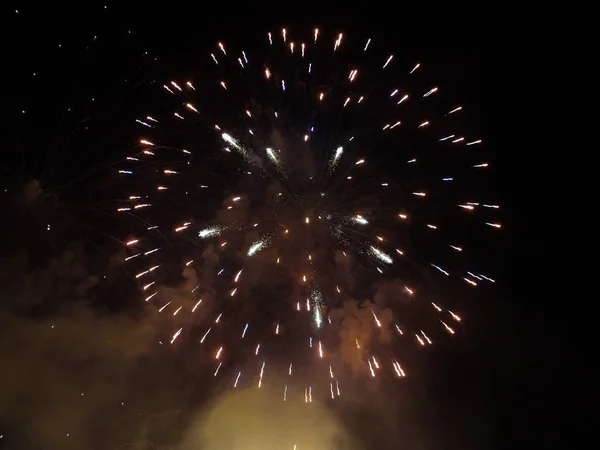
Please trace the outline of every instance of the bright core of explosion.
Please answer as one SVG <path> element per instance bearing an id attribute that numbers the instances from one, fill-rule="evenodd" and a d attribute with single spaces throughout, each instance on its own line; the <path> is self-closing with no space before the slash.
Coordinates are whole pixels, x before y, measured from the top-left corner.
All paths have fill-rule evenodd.
<path id="1" fill-rule="evenodd" d="M 214 237 L 219 235 L 223 232 L 223 227 L 219 226 L 212 226 L 214 227 L 209 227 L 204 229 L 199 232 L 199 237 L 204 238 Z"/>
<path id="2" fill-rule="evenodd" d="M 247 253 L 249 257 L 254 255 L 261 250 L 268 246 L 269 242 L 269 238 L 264 237 L 266 238 L 262 238 L 259 240 L 254 242 L 250 247 Z"/>

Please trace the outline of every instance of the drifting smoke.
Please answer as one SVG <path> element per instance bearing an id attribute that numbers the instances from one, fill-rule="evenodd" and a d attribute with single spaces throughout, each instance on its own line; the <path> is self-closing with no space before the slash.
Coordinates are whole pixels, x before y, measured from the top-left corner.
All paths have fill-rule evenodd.
<path id="1" fill-rule="evenodd" d="M 164 336 L 171 319 L 145 304 L 141 310 L 133 306 L 109 312 L 100 306 L 119 291 L 103 291 L 103 276 L 94 274 L 95 262 L 78 245 L 72 245 L 59 256 L 34 269 L 23 254 L 0 262 L 0 364 L 3 382 L 0 391 L 0 433 L 7 449 L 61 448 L 65 450 L 123 448 L 146 450 L 150 444 L 167 448 L 237 449 L 242 441 L 246 448 L 310 448 L 379 449 L 397 448 L 398 442 L 427 449 L 454 448 L 438 436 L 454 436 L 461 430 L 470 432 L 454 439 L 463 448 L 489 448 L 489 418 L 478 413 L 479 421 L 473 419 L 475 401 L 457 398 L 458 393 L 468 394 L 463 381 L 454 383 L 455 394 L 441 400 L 423 388 L 436 371 L 434 362 L 428 360 L 426 369 L 413 364 L 405 382 L 390 384 L 392 392 L 381 388 L 377 378 L 364 385 L 364 377 L 345 377 L 340 381 L 341 396 L 325 404 L 316 395 L 311 403 L 283 401 L 279 378 L 273 365 L 267 367 L 263 388 L 241 384 L 234 393 L 229 382 L 215 391 L 214 358 L 193 343 L 182 340 L 172 347 Z M 412 301 L 392 283 L 376 286 L 372 301 L 347 300 L 341 307 L 330 311 L 332 329 L 339 334 L 339 349 L 332 347 L 326 351 L 357 373 L 364 369 L 364 359 L 375 346 L 387 342 L 392 317 L 384 305 L 389 301 Z M 164 298 L 192 304 L 198 296 L 190 294 L 191 287 L 202 280 L 204 270 L 212 273 L 219 260 L 216 252 L 205 250 L 204 257 L 182 270 L 181 281 L 173 285 L 158 284 Z M 510 366 L 501 352 L 494 352 L 494 360 L 505 383 Z M 475 364 L 471 351 L 461 355 L 453 351 L 451 364 Z M 242 277 L 276 277 L 267 271 L 255 274 L 245 268 Z M 304 387 L 290 383 L 288 388 L 302 398 Z M 436 425 L 424 425 L 431 414 Z M 112 280 L 111 285 L 121 288 L 123 282 Z M 203 293 L 209 306 L 213 300 L 209 294 Z M 226 392 L 214 400 L 211 392 Z M 452 415 L 452 427 L 443 426 Z M 433 353 L 443 360 L 445 353 Z"/>
<path id="2" fill-rule="evenodd" d="M 388 343 L 390 338 L 390 326 L 393 316 L 392 311 L 388 309 L 381 310 L 369 301 L 360 304 L 355 300 L 349 300 L 344 302 L 343 308 L 333 309 L 330 313 L 332 324 L 336 325 L 339 335 L 340 346 L 339 350 L 342 361 L 350 366 L 355 373 L 365 372 L 365 361 L 370 355 L 370 351 L 375 343 Z M 374 320 L 374 314 L 377 318 L 378 322 Z"/>
<path id="3" fill-rule="evenodd" d="M 328 408 L 314 400 L 309 403 L 287 402 L 282 401 L 281 392 L 275 392 L 266 387 L 262 389 L 249 388 L 231 391 L 218 398 L 210 407 L 191 424 L 188 432 L 183 441 L 183 448 L 231 450 L 243 449 L 252 450 L 304 449 L 317 450 L 344 449 L 355 450 L 352 439 Z"/>
<path id="4" fill-rule="evenodd" d="M 46 196 L 44 190 L 42 189 L 40 181 L 36 179 L 32 179 L 24 185 L 23 199 L 24 205 L 28 207 L 33 205 Z"/>
<path id="5" fill-rule="evenodd" d="M 44 448 L 81 449 L 105 449 L 127 444 L 127 448 L 146 449 L 149 441 L 156 443 L 177 443 L 189 417 L 201 408 L 207 396 L 206 390 L 194 388 L 199 398 L 190 402 L 185 384 L 202 382 L 202 376 L 196 373 L 206 363 L 196 358 L 185 363 L 185 367 L 173 360 L 173 348 L 165 338 L 165 331 L 170 331 L 171 320 L 144 302 L 127 291 L 127 282 L 87 255 L 81 245 L 72 244 L 58 256 L 36 266 L 23 253 L 0 261 L 0 366 L 2 370 L 2 384 L 0 388 L 0 444 L 9 449 L 38 449 L 42 443 Z M 161 284 L 154 286 L 164 299 L 192 305 L 198 298 L 189 292 L 199 283 L 196 268 L 184 267 L 179 284 L 172 286 Z M 215 265 L 215 255 L 207 250 L 199 268 Z M 109 268 L 122 271 L 116 256 L 109 259 Z M 207 305 L 212 301 L 211 293 L 204 293 Z M 108 274 L 107 279 L 94 273 L 94 269 Z M 203 311 L 199 309 L 195 320 L 202 320 Z"/>
<path id="6" fill-rule="evenodd" d="M 139 360 L 153 350 L 152 335 L 152 322 L 141 323 L 123 314 L 104 316 L 94 313 L 90 305 L 98 277 L 89 273 L 81 246 L 72 246 L 59 257 L 50 261 L 45 267 L 29 270 L 27 259 L 23 254 L 0 262 L 0 366 L 2 370 L 2 385 L 0 389 L 0 422 L 5 443 L 13 448 L 29 448 L 43 442 L 50 448 L 82 448 L 87 445 L 83 437 L 98 413 L 110 409 L 116 409 L 126 395 L 130 376 Z"/>

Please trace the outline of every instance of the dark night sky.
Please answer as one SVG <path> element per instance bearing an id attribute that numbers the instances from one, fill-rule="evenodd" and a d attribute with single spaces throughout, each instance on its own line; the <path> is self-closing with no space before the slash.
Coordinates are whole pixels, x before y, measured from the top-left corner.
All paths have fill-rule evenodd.
<path id="1" fill-rule="evenodd" d="M 535 214 L 529 208 L 537 196 L 532 183 L 525 183 L 527 162 L 536 157 L 527 151 L 519 113 L 513 110 L 520 89 L 517 74 L 508 68 L 523 57 L 517 46 L 496 41 L 493 33 L 471 28 L 450 39 L 452 27 L 443 32 L 432 26 L 420 29 L 408 18 L 378 17 L 372 12 L 365 17 L 359 9 L 313 19 L 308 12 L 263 12 L 249 7 L 248 14 L 229 19 L 217 12 L 194 12 L 185 4 L 164 6 L 154 11 L 140 4 L 134 9 L 109 5 L 106 11 L 101 5 L 75 9 L 2 6 L 3 69 L 2 134 L 0 163 L 11 183 L 32 175 L 50 149 L 63 147 L 70 137 L 68 131 L 77 126 L 113 130 L 114 136 L 96 135 L 90 142 L 120 142 L 127 138 L 127 131 L 111 125 L 122 116 L 136 113 L 144 101 L 136 86 L 161 75 L 202 70 L 208 47 L 221 37 L 242 40 L 246 32 L 261 33 L 284 24 L 292 30 L 317 25 L 363 35 L 367 32 L 384 40 L 407 58 L 426 60 L 446 85 L 464 94 L 464 105 L 473 111 L 472 124 L 486 140 L 493 164 L 489 187 L 503 207 L 504 232 L 496 252 L 485 257 L 501 281 L 489 295 L 495 298 L 493 309 L 481 306 L 483 320 L 469 331 L 472 342 L 436 355 L 436 376 L 432 376 L 425 397 L 432 398 L 444 412 L 440 415 L 450 431 L 453 417 L 470 416 L 476 429 L 478 416 L 485 417 L 492 436 L 493 448 L 530 448 L 526 443 L 541 449 L 556 436 L 546 429 L 539 411 L 547 385 L 537 378 L 549 353 L 541 343 L 548 325 L 539 294 L 533 295 L 526 282 L 532 258 L 536 257 L 538 248 L 526 231 Z M 506 372 L 497 368 L 494 355 L 512 352 Z M 444 435 L 460 442 L 467 426 L 454 433 L 446 431 Z M 20 241 L 7 242 L 3 254 L 19 249 Z M 93 158 L 101 157 L 102 146 L 91 145 Z M 506 318 L 511 327 L 502 329 L 498 317 Z M 476 317 L 479 309 L 475 306 L 471 314 Z M 22 233 L 30 233 L 24 224 Z"/>

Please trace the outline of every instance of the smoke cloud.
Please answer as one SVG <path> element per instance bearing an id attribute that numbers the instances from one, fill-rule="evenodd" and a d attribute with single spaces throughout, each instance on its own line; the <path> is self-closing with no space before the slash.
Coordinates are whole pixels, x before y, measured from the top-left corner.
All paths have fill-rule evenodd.
<path id="1" fill-rule="evenodd" d="M 355 374 L 366 371 L 365 359 L 368 359 L 375 343 L 387 343 L 390 339 L 390 325 L 394 315 L 390 309 L 380 309 L 370 301 L 366 301 L 361 304 L 355 300 L 346 300 L 342 308 L 332 309 L 330 315 L 332 322 L 337 328 L 339 335 L 339 353 L 342 361 L 350 366 Z M 379 322 L 379 327 L 375 317 Z"/>
<path id="2" fill-rule="evenodd" d="M 354 449 L 352 438 L 328 408 L 315 401 L 310 403 L 282 402 L 281 392 L 273 391 L 266 387 L 262 389 L 253 388 L 230 391 L 217 399 L 204 414 L 200 415 L 192 422 L 182 444 L 182 448 L 191 448 L 233 450 L 244 448 L 249 450 L 304 449 L 319 450 L 342 449 Z M 276 384 L 283 381 L 271 377 L 272 382 Z"/>
<path id="3" fill-rule="evenodd" d="M 64 252 L 42 264 L 33 264 L 22 254 L 0 261 L 0 365 L 3 374 L 0 389 L 0 444 L 9 449 L 61 448 L 65 450 L 121 448 L 144 450 L 151 448 L 239 448 L 240 442 L 258 448 L 322 448 L 391 449 L 403 444 L 424 449 L 453 448 L 485 448 L 490 446 L 490 418 L 481 412 L 467 379 L 475 380 L 485 364 L 498 368 L 499 385 L 505 387 L 512 371 L 509 352 L 518 343 L 503 334 L 501 351 L 488 352 L 495 338 L 485 312 L 478 313 L 477 336 L 488 336 L 483 355 L 454 342 L 452 352 L 440 342 L 409 367 L 403 381 L 364 377 L 366 357 L 389 340 L 393 322 L 388 302 L 415 302 L 401 290 L 402 283 L 392 281 L 373 286 L 373 302 L 348 299 L 329 313 L 339 344 L 339 349 L 331 341 L 326 349 L 331 362 L 342 361 L 335 368 L 342 395 L 328 402 L 323 394 L 330 386 L 314 386 L 313 403 L 305 404 L 301 399 L 304 387 L 290 382 L 290 400 L 283 402 L 280 388 L 284 383 L 277 375 L 276 361 L 270 361 L 263 388 L 255 388 L 253 374 L 246 372 L 238 390 L 232 391 L 231 367 L 218 378 L 212 375 L 216 366 L 212 350 L 183 335 L 173 346 L 168 341 L 173 332 L 172 314 L 157 313 L 158 304 L 144 303 L 140 309 L 120 300 L 124 307 L 107 310 L 104 306 L 109 297 L 118 295 L 123 283 L 112 280 L 111 270 L 122 270 L 115 262 L 104 267 L 88 255 L 80 245 L 70 245 Z M 199 297 L 190 291 L 203 280 L 204 272 L 213 272 L 220 258 L 211 246 L 194 264 L 182 268 L 179 283 L 157 285 L 162 301 L 174 301 L 190 306 Z M 255 276 L 275 282 L 278 276 L 273 271 L 263 270 Z M 488 300 L 487 309 L 508 324 L 506 312 L 501 317 Z M 200 322 L 211 309 L 211 295 L 207 295 L 208 311 L 197 311 Z M 446 394 L 437 393 L 442 375 Z M 440 437 L 451 436 L 458 447 Z M 223 393 L 215 398 L 213 392 Z"/>

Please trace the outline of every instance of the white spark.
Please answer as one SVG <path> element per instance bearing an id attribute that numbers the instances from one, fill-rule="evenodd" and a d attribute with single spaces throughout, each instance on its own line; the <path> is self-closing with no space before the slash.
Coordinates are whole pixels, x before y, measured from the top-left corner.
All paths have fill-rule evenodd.
<path id="1" fill-rule="evenodd" d="M 269 239 L 267 238 L 262 238 L 251 245 L 247 253 L 249 257 L 254 255 L 258 252 L 266 247 L 269 243 Z"/>
<path id="2" fill-rule="evenodd" d="M 392 264 L 393 263 L 393 259 L 388 255 L 379 249 L 373 246 L 370 246 L 371 254 L 379 260 L 383 262 L 388 264 Z"/>

